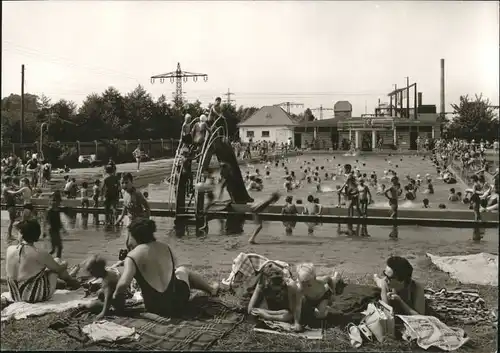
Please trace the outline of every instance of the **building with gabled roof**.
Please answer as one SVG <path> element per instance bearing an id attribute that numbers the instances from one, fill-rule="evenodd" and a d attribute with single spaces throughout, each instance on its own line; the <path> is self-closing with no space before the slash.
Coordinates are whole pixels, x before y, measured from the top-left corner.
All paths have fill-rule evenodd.
<path id="1" fill-rule="evenodd" d="M 294 138 L 294 127 L 298 125 L 291 117 L 288 113 L 279 106 L 264 106 L 246 120 L 238 124 L 240 140 L 244 143 L 262 141 L 282 143 L 286 143 Z"/>

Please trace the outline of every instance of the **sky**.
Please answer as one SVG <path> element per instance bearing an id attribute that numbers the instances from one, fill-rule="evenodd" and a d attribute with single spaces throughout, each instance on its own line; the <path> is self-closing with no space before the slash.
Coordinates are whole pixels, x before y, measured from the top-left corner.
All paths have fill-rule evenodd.
<path id="1" fill-rule="evenodd" d="M 440 105 L 440 59 L 445 58 L 445 90 L 446 112 L 452 112 L 451 103 L 458 102 L 460 95 L 481 93 L 495 105 L 499 105 L 499 2 L 489 1 L 372 1 L 160 1 L 2 1 L 2 97 L 21 91 L 21 65 L 25 64 L 25 91 L 34 94 L 45 94 L 55 102 L 60 99 L 72 100 L 79 105 L 92 92 L 101 93 L 111 85 L 125 94 L 140 84 L 156 98 L 163 94 L 171 98 L 176 86 L 169 81 L 151 83 L 150 76 L 174 71 L 180 62 L 182 70 L 207 74 L 208 81 L 189 79 L 183 86 L 184 96 L 191 102 L 197 99 L 207 104 L 230 90 L 236 105 L 264 106 L 285 102 L 300 103 L 305 107 L 294 107 L 290 110 L 296 114 L 307 108 L 333 108 L 336 101 L 347 100 L 353 105 L 353 116 L 374 112 L 378 99 L 387 103 L 387 95 L 396 85 L 400 88 L 406 85 L 406 76 L 423 92 L 423 103 Z M 325 110 L 322 118 L 330 118 L 334 112 Z"/>

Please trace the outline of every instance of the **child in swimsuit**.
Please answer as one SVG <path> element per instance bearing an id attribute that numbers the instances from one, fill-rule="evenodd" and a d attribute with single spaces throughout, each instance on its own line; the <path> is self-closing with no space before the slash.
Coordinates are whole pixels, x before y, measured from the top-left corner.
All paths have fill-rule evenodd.
<path id="1" fill-rule="evenodd" d="M 364 180 L 361 180 L 359 184 L 359 196 L 360 210 L 363 217 L 367 217 L 367 210 L 368 206 L 372 201 L 372 196 L 369 187 L 366 185 Z"/>
<path id="2" fill-rule="evenodd" d="M 296 207 L 293 203 L 293 196 L 287 196 L 285 200 L 285 205 L 283 208 L 281 213 L 285 215 L 296 215 L 298 212 Z M 284 221 L 283 224 L 285 227 L 286 234 L 287 236 L 291 236 L 294 229 L 296 225 L 296 221 Z"/>
<path id="3" fill-rule="evenodd" d="M 62 224 L 60 216 L 60 209 L 61 195 L 59 191 L 55 191 L 51 197 L 51 202 L 50 207 L 47 212 L 46 219 L 48 228 L 48 232 L 50 237 L 52 248 L 50 252 L 51 255 L 55 253 L 57 258 L 61 258 L 62 254 L 62 244 L 61 231 L 67 233 Z"/>
<path id="4" fill-rule="evenodd" d="M 297 307 L 296 311 L 300 316 L 299 322 L 303 325 L 309 323 L 315 319 L 325 319 L 329 312 L 334 295 L 341 295 L 345 286 L 339 274 L 336 271 L 333 276 L 316 276 L 314 265 L 311 263 L 304 263 L 297 266 L 297 283 L 298 294 Z"/>
<path id="5" fill-rule="evenodd" d="M 401 192 L 399 185 L 399 181 L 398 177 L 394 176 L 391 180 L 392 184 L 390 188 L 389 188 L 384 192 L 384 196 L 389 199 L 389 204 L 391 209 L 391 213 L 390 217 L 397 220 L 398 202 L 398 197 L 400 196 Z M 391 238 L 397 238 L 397 227 L 395 224 L 392 231 L 389 236 Z"/>
<path id="6" fill-rule="evenodd" d="M 348 216 L 351 217 L 354 215 L 354 209 L 355 207 L 358 214 L 358 218 L 361 214 L 361 211 L 359 207 L 359 192 L 358 187 L 355 180 L 353 176 L 349 176 L 346 185 L 347 183 L 346 190 L 346 194 L 349 202 L 348 207 Z"/>
<path id="7" fill-rule="evenodd" d="M 5 190 L 12 195 L 21 195 L 23 200 L 23 208 L 22 219 L 23 221 L 31 219 L 34 213 L 34 208 L 32 202 L 32 198 L 33 192 L 28 179 L 24 177 L 21 181 L 21 187 L 18 191 Z"/>
<path id="8" fill-rule="evenodd" d="M 314 203 L 314 198 L 311 194 L 307 198 L 308 202 L 304 208 L 303 214 L 306 215 L 310 215 L 314 216 L 319 214 L 319 209 L 318 205 Z M 317 224 L 316 222 L 307 222 L 308 232 L 309 235 L 313 235 L 314 231 L 314 229 Z"/>
<path id="9" fill-rule="evenodd" d="M 97 255 L 93 255 L 89 260 L 87 260 L 85 268 L 88 273 L 97 279 L 102 279 L 101 288 L 98 292 L 98 297 L 101 302 L 103 302 L 103 307 L 101 312 L 97 315 L 96 320 L 102 319 L 108 312 L 112 304 L 115 310 L 122 310 L 124 302 L 123 300 L 113 300 L 113 295 L 120 276 L 116 271 L 106 269 L 106 260 Z"/>
<path id="10" fill-rule="evenodd" d="M 6 205 L 6 209 L 9 215 L 9 224 L 7 234 L 8 239 L 12 239 L 12 230 L 16 217 L 16 203 L 15 196 L 8 191 L 13 191 L 13 186 L 12 179 L 9 175 L 3 178 L 2 192 L 2 196 Z"/>

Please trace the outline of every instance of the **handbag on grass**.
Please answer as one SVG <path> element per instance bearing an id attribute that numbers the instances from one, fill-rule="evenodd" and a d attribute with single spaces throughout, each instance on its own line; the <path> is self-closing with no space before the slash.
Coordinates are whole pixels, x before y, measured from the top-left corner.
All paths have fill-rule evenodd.
<path id="1" fill-rule="evenodd" d="M 393 337 L 395 332 L 394 325 L 394 316 L 392 307 L 380 301 L 373 303 L 369 303 L 367 309 L 362 313 L 365 315 L 361 322 L 368 328 L 374 335 L 378 342 L 383 342 L 386 337 Z"/>

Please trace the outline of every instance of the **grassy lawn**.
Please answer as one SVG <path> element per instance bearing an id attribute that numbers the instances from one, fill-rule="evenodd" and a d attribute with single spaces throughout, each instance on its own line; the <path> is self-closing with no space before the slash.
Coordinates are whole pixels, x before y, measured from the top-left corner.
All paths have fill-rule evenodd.
<path id="1" fill-rule="evenodd" d="M 312 341 L 303 339 L 258 333 L 252 331 L 253 325 L 248 322 L 244 322 L 213 346 L 211 350 L 222 351 L 331 351 L 354 351 L 349 344 L 348 338 L 342 328 L 328 328 L 325 339 L 321 341 Z M 1 333 L 1 350 L 83 350 L 79 342 L 47 328 L 57 317 L 56 313 L 45 316 L 12 322 L 6 325 L 2 324 Z M 490 325 L 464 326 L 463 327 L 472 340 L 459 350 L 459 352 L 475 352 L 479 353 L 494 352 L 496 347 L 497 330 Z M 434 288 L 452 288 L 458 284 L 452 280 L 445 274 L 437 270 L 428 259 L 423 258 L 417 261 L 418 268 L 429 273 L 427 285 Z M 365 344 L 355 351 L 378 351 L 384 352 L 420 351 L 408 343 L 389 340 L 381 344 Z M 498 292 L 497 287 L 468 285 L 467 288 L 477 288 L 489 307 L 496 307 L 498 299 Z M 360 283 L 370 283 L 368 276 L 354 278 L 350 276 L 350 281 Z M 214 280 L 218 276 L 213 273 L 199 267 L 195 269 Z M 237 300 L 232 295 L 224 295 L 224 299 L 229 302 Z M 2 291 L 6 291 L 6 285 L 1 286 Z"/>

